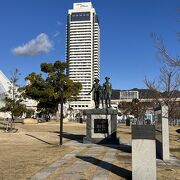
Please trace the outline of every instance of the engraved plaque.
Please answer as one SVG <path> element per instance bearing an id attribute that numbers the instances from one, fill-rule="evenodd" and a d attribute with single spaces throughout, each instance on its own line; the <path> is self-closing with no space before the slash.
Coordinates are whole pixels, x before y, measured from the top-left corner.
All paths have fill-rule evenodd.
<path id="1" fill-rule="evenodd" d="M 94 119 L 94 133 L 108 133 L 108 119 Z"/>
<path id="2" fill-rule="evenodd" d="M 132 139 L 149 139 L 154 140 L 155 138 L 155 129 L 154 125 L 132 125 Z"/>

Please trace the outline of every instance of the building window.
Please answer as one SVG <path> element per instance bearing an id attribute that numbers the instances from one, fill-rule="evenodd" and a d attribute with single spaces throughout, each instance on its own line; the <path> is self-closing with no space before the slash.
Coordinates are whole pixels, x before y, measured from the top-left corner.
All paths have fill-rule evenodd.
<path id="1" fill-rule="evenodd" d="M 120 99 L 135 99 L 135 98 L 139 99 L 139 92 L 137 91 L 120 91 Z"/>
<path id="2" fill-rule="evenodd" d="M 71 21 L 89 21 L 90 19 L 90 12 L 78 12 L 76 13 L 72 13 L 71 16 Z"/>

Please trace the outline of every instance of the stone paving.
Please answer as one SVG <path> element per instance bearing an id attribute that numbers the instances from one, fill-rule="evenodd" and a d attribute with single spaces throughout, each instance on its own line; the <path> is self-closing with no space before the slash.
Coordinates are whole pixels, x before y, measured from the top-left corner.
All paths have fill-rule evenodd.
<path id="1" fill-rule="evenodd" d="M 63 144 L 66 146 L 74 146 L 78 149 L 73 150 L 71 153 L 65 155 L 63 158 L 59 159 L 52 164 L 50 166 L 46 167 L 38 172 L 33 176 L 29 179 L 34 180 L 39 180 L 50 179 L 51 175 L 56 172 L 57 174 L 53 178 L 53 179 L 64 180 L 74 180 L 87 179 L 86 173 L 92 166 L 93 165 L 98 165 L 95 170 L 95 171 L 92 176 L 92 180 L 104 180 L 108 179 L 108 177 L 109 171 L 106 169 L 110 169 L 112 164 L 115 159 L 116 152 L 119 151 L 116 149 L 107 147 L 99 145 L 93 144 L 83 144 L 79 142 L 72 140 L 65 143 Z M 64 172 L 57 173 L 57 172 L 65 163 L 67 167 L 62 171 Z M 76 158 L 75 162 L 71 163 L 70 159 L 71 160 L 72 158 Z M 102 160 L 99 159 L 100 155 L 102 158 Z"/>
<path id="2" fill-rule="evenodd" d="M 115 161 L 115 155 L 117 150 L 113 149 L 110 149 L 105 155 L 101 162 L 100 162 L 99 166 L 94 174 L 93 179 L 94 180 L 108 180 L 108 171 L 101 167 L 104 167 L 105 165 L 106 169 L 110 169 L 112 165 L 113 161 Z M 106 166 L 104 162 L 108 162 L 108 163 Z"/>
<path id="3" fill-rule="evenodd" d="M 86 179 L 86 173 L 90 168 L 91 166 L 97 162 L 97 160 L 96 158 L 101 155 L 104 151 L 104 149 L 103 147 L 93 146 L 89 148 L 87 148 L 87 150 L 84 154 L 80 155 L 77 155 L 78 160 L 70 166 L 62 173 L 60 175 L 58 178 L 59 179 L 68 179 L 66 180 L 75 179 Z"/>
<path id="4" fill-rule="evenodd" d="M 38 172 L 33 176 L 29 179 L 34 180 L 42 180 L 46 179 L 61 180 L 83 180 L 87 179 L 98 180 L 108 180 L 109 178 L 110 169 L 111 169 L 113 165 L 116 160 L 116 154 L 120 151 L 117 149 L 121 147 L 125 148 L 127 145 L 126 146 L 122 145 L 115 145 L 110 147 L 98 145 L 96 144 L 83 144 L 80 142 L 73 140 L 65 142 L 63 146 L 74 146 L 76 149 L 71 152 L 70 153 L 65 155 L 63 158 L 59 159 L 50 165 L 51 166 L 46 167 Z M 176 157 L 171 156 L 171 160 L 167 162 L 157 159 L 157 166 L 165 166 L 163 165 L 169 166 L 173 165 L 174 166 L 180 166 L 180 161 L 175 158 Z M 94 169 L 93 170 L 90 168 L 94 167 Z M 92 175 L 87 175 L 88 173 Z"/>
<path id="5" fill-rule="evenodd" d="M 58 168 L 65 163 L 70 159 L 71 159 L 71 158 L 76 156 L 78 152 L 82 151 L 85 147 L 79 147 L 79 148 L 75 150 L 70 153 L 65 155 L 63 158 L 59 159 L 52 164 L 50 166 L 46 167 L 38 172 L 38 173 L 31 177 L 31 180 L 43 180 L 45 179 L 50 175 Z"/>
<path id="6" fill-rule="evenodd" d="M 160 159 L 156 159 L 157 165 L 158 166 L 175 166 L 180 167 L 180 160 L 176 158 L 176 157 L 171 154 L 170 155 L 170 159 L 165 161 L 164 161 Z"/>

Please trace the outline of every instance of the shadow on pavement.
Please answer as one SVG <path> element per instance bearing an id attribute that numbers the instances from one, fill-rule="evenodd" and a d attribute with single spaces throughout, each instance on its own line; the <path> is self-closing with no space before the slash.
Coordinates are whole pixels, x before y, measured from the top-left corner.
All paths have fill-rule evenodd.
<path id="1" fill-rule="evenodd" d="M 131 146 L 127 144 L 117 144 L 117 142 L 113 143 L 114 142 L 108 142 L 108 144 L 105 140 L 105 142 L 101 142 L 97 143 L 99 145 L 115 149 L 122 151 L 122 152 L 131 153 Z M 86 135 L 79 134 L 75 134 L 64 132 L 63 133 L 63 138 L 66 138 L 67 139 L 76 141 L 80 143 L 83 143 L 83 139 L 85 136 Z M 59 137 L 59 132 L 57 131 L 48 131 L 52 133 L 57 133 Z"/>
<path id="2" fill-rule="evenodd" d="M 176 132 L 180 134 L 180 129 L 177 129 Z"/>
<path id="3" fill-rule="evenodd" d="M 97 159 L 93 157 L 85 156 L 75 156 L 78 158 L 82 160 L 93 164 L 100 167 L 113 173 L 123 178 L 128 179 L 132 179 L 132 172 L 128 170 L 117 166 L 107 162 Z M 95 162 L 99 161 L 98 162 L 98 163 Z"/>

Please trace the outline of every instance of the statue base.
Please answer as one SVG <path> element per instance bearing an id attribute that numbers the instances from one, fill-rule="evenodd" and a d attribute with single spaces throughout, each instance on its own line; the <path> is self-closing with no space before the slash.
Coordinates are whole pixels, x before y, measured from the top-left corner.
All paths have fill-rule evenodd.
<path id="1" fill-rule="evenodd" d="M 119 144 L 119 140 L 117 137 L 117 110 L 115 110 L 110 108 L 108 109 L 94 109 L 88 110 L 86 111 L 87 115 L 86 128 L 86 137 L 84 137 L 83 142 L 86 143 L 94 143 L 113 144 Z"/>

